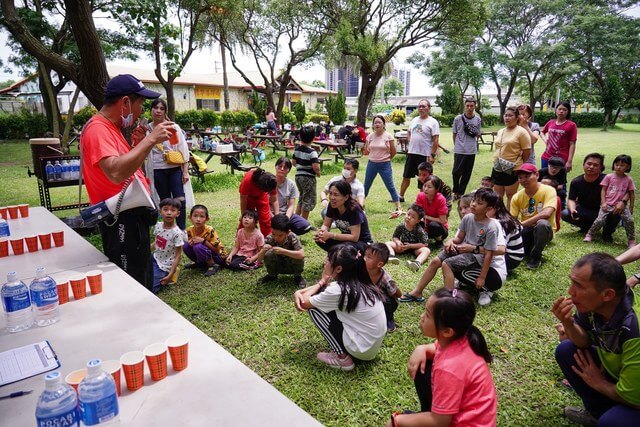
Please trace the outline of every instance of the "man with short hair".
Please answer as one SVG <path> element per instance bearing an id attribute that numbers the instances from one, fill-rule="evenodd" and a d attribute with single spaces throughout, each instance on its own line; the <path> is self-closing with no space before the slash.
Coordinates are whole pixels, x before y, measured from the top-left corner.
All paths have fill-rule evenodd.
<path id="1" fill-rule="evenodd" d="M 523 227 L 522 235 L 525 253 L 528 257 L 527 268 L 536 269 L 541 265 L 542 252 L 548 243 L 552 240 L 556 226 L 555 212 L 557 207 L 557 195 L 554 188 L 538 182 L 538 171 L 534 164 L 524 163 L 515 172 L 522 189 L 515 194 L 511 200 L 510 209 L 511 215 L 519 219 Z"/>
<path id="2" fill-rule="evenodd" d="M 562 212 L 562 220 L 579 227 L 581 232 L 585 234 L 588 231 L 598 215 L 601 203 L 601 188 L 600 184 L 606 175 L 602 172 L 604 169 L 604 155 L 597 153 L 590 153 L 585 156 L 583 163 L 583 168 L 584 174 L 577 177 L 571 181 L 567 203 L 567 207 Z M 613 240 L 612 236 L 620 220 L 619 213 L 623 211 L 625 207 L 625 203 L 620 203 L 615 208 L 613 214 L 607 217 L 602 233 L 604 241 L 609 242 Z"/>
<path id="3" fill-rule="evenodd" d="M 364 186 L 356 177 L 359 166 L 359 160 L 352 158 L 347 158 L 344 163 L 342 174 L 334 177 L 329 180 L 321 192 L 321 200 L 322 208 L 321 215 L 323 219 L 326 214 L 326 210 L 329 203 L 328 200 L 329 187 L 334 182 L 344 179 L 350 184 L 353 198 L 357 200 L 357 201 L 364 210 L 365 203 Z"/>
<path id="4" fill-rule="evenodd" d="M 454 147 L 454 161 L 452 171 L 454 199 L 458 199 L 465 194 L 473 169 L 477 152 L 477 138 L 481 133 L 482 119 L 475 114 L 476 101 L 472 97 L 465 101 L 465 112 L 455 117 L 452 127 Z"/>
<path id="5" fill-rule="evenodd" d="M 419 115 L 411 121 L 407 136 L 409 142 L 401 185 L 400 192 L 400 202 L 404 202 L 404 195 L 410 184 L 411 178 L 415 177 L 418 173 L 418 165 L 423 162 L 427 161 L 433 164 L 438 147 L 440 130 L 438 121 L 430 116 L 431 103 L 426 99 L 421 99 L 418 104 L 418 109 Z"/>
<path id="6" fill-rule="evenodd" d="M 133 149 L 131 148 L 122 134 L 122 130 L 133 126 L 142 113 L 144 100 L 160 97 L 159 93 L 146 89 L 138 79 L 128 73 L 114 77 L 108 82 L 105 92 L 104 104 L 98 113 L 93 116 L 83 129 L 81 139 L 82 173 L 91 205 L 102 202 L 120 193 L 127 180 L 135 175 L 149 191 L 149 185 L 140 167 L 154 146 L 168 139 L 175 123 L 167 121 L 155 126 L 149 135 L 145 135 L 145 128 L 137 127 L 132 134 Z M 109 259 L 150 290 L 152 289 L 153 273 L 151 267 L 151 259 L 149 226 L 157 221 L 157 211 L 154 218 L 149 212 L 147 208 L 141 207 L 121 211 L 116 222 L 108 225 L 105 221 L 99 224 L 104 252 Z"/>
<path id="7" fill-rule="evenodd" d="M 625 283 L 625 273 L 621 265 L 611 255 L 603 253 L 592 253 L 582 257 L 574 264 L 570 276 L 571 283 L 568 290 L 569 297 L 560 296 L 553 305 L 552 312 L 561 323 L 567 338 L 558 345 L 555 352 L 555 358 L 564 375 L 583 402 L 585 408 L 567 407 L 564 412 L 568 419 L 581 425 L 600 426 L 637 426 L 640 418 L 640 300 Z M 575 307 L 576 313 L 571 315 Z"/>

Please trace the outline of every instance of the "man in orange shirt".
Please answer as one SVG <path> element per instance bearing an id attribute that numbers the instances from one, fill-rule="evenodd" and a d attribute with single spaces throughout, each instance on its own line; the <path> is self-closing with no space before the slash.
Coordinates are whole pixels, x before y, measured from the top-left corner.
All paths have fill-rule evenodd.
<path id="1" fill-rule="evenodd" d="M 138 127 L 132 132 L 132 141 L 135 148 L 130 147 L 122 133 L 122 128 L 132 127 L 142 113 L 144 100 L 160 97 L 159 93 L 146 89 L 142 83 L 132 75 L 125 74 L 116 76 L 108 82 L 105 92 L 104 104 L 98 113 L 92 117 L 83 130 L 81 138 L 82 156 L 82 172 L 91 204 L 99 203 L 119 193 L 127 180 L 135 174 L 144 183 L 148 191 L 148 183 L 140 167 L 154 145 L 168 139 L 173 123 L 166 121 L 155 127 L 149 135 L 145 136 L 145 129 Z M 113 262 L 146 287 L 151 290 L 153 274 L 151 268 L 149 225 L 150 220 L 147 208 L 135 208 L 121 211 L 116 222 L 108 226 L 104 221 L 100 225 L 104 254 Z"/>

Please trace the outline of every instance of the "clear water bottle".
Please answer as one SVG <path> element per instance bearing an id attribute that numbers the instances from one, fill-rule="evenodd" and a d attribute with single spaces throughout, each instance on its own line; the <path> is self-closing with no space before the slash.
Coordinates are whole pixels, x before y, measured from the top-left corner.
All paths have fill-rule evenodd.
<path id="1" fill-rule="evenodd" d="M 10 235 L 10 228 L 8 223 L 0 214 L 0 238 L 7 237 L 11 236 Z"/>
<path id="2" fill-rule="evenodd" d="M 77 396 L 75 390 L 70 386 L 62 381 L 61 375 L 59 371 L 55 371 L 45 375 L 45 390 L 39 397 L 35 413 L 38 427 L 69 426 L 79 426 L 79 416 L 77 406 Z"/>
<path id="3" fill-rule="evenodd" d="M 62 170 L 62 179 L 65 180 L 65 181 L 70 179 L 70 166 L 67 160 L 63 160 L 61 164 Z"/>
<path id="4" fill-rule="evenodd" d="M 2 286 L 1 293 L 3 306 L 5 311 L 6 321 L 6 328 L 8 332 L 13 333 L 28 329 L 33 325 L 33 315 L 30 295 L 29 290 L 24 282 L 18 280 L 16 271 L 7 273 L 7 282 Z"/>
<path id="5" fill-rule="evenodd" d="M 51 162 L 52 161 L 47 161 L 45 168 L 46 178 L 48 182 L 54 181 L 55 180 L 55 176 L 54 167 Z"/>
<path id="6" fill-rule="evenodd" d="M 30 284 L 31 299 L 34 307 L 35 317 L 35 321 L 38 326 L 46 326 L 60 321 L 59 302 L 56 282 L 50 277 L 46 275 L 46 271 L 44 267 L 38 267 L 36 270 L 36 277 Z"/>
<path id="7" fill-rule="evenodd" d="M 119 418 L 119 409 L 115 382 L 112 376 L 101 369 L 101 360 L 95 359 L 87 362 L 87 374 L 78 387 L 78 395 L 81 421 L 81 425 L 88 426 L 100 424 L 108 424 L 117 422 Z"/>
<path id="8" fill-rule="evenodd" d="M 62 166 L 58 160 L 56 160 L 53 166 L 54 168 L 54 179 L 57 180 L 62 180 Z"/>
<path id="9" fill-rule="evenodd" d="M 80 160 L 79 159 L 75 159 L 73 162 L 73 175 L 72 179 L 76 179 L 75 180 L 79 179 L 80 164 Z"/>

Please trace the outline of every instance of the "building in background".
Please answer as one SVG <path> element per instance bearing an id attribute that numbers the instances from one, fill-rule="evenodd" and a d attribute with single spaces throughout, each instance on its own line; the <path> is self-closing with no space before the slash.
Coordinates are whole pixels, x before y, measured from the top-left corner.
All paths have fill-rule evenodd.
<path id="1" fill-rule="evenodd" d="M 403 68 L 399 69 L 394 67 L 391 76 L 397 79 L 402 83 L 404 87 L 404 91 L 403 96 L 410 96 L 411 84 L 411 70 Z"/>
<path id="2" fill-rule="evenodd" d="M 328 90 L 337 92 L 341 90 L 346 98 L 354 98 L 358 97 L 360 86 L 359 76 L 347 67 L 341 68 L 326 69 L 325 78 L 325 83 Z"/>

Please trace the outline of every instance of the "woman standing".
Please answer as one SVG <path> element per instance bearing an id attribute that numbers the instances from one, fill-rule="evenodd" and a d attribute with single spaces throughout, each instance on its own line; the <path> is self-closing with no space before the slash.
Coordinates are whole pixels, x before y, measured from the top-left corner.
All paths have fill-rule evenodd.
<path id="1" fill-rule="evenodd" d="M 181 201 L 180 214 L 176 221 L 181 230 L 186 230 L 186 210 L 195 204 L 188 171 L 189 150 L 183 133 L 179 126 L 174 124 L 175 134 L 168 140 L 156 145 L 151 151 L 145 167 L 148 178 L 151 182 L 152 196 L 157 205 L 164 198 L 174 198 Z M 157 98 L 151 103 L 151 114 L 152 122 L 148 125 L 147 134 L 157 125 L 169 119 L 166 117 L 167 105 L 163 99 Z M 182 155 L 183 164 L 168 163 L 166 153 L 177 152 Z"/>
<path id="2" fill-rule="evenodd" d="M 548 167 L 548 160 L 554 156 L 559 156 L 564 160 L 566 172 L 570 172 L 572 168 L 572 162 L 575 152 L 577 137 L 577 127 L 575 123 L 570 120 L 571 114 L 571 105 L 567 102 L 561 102 L 556 109 L 556 118 L 549 121 L 544 127 L 541 132 L 543 139 L 547 145 L 541 159 L 541 168 Z"/>
<path id="3" fill-rule="evenodd" d="M 266 111 L 265 112 L 265 120 L 267 123 L 267 132 L 271 131 L 275 134 L 277 130 L 276 119 L 275 113 L 273 111 L 271 107 L 267 107 Z"/>
<path id="4" fill-rule="evenodd" d="M 314 239 L 321 248 L 327 251 L 334 245 L 347 242 L 355 246 L 363 253 L 367 246 L 372 240 L 366 216 L 359 204 L 351 195 L 351 185 L 344 180 L 340 180 L 332 183 L 329 188 L 329 204 L 327 208 L 327 212 L 320 230 L 315 234 Z M 329 231 L 333 222 L 342 233 L 335 233 Z"/>
<path id="5" fill-rule="evenodd" d="M 518 189 L 518 182 L 517 177 L 514 171 L 522 165 L 524 161 L 529 159 L 531 151 L 531 140 L 528 132 L 523 127 L 518 125 L 519 110 L 514 107 L 507 107 L 503 116 L 506 127 L 499 130 L 495 143 L 496 148 L 493 157 L 494 164 L 491 176 L 495 182 L 494 190 L 503 198 L 505 192 L 507 196 L 506 207 L 509 209 L 511 199 Z"/>
<path id="6" fill-rule="evenodd" d="M 397 212 L 402 210 L 399 197 L 393 181 L 393 174 L 391 160 L 396 156 L 396 149 L 393 136 L 386 132 L 386 123 L 385 118 L 381 115 L 376 115 L 373 120 L 373 128 L 374 132 L 368 135 L 362 152 L 370 157 L 366 168 L 364 185 L 366 198 L 376 175 L 380 175 L 391 197 L 391 201 L 395 203 Z"/>
<path id="7" fill-rule="evenodd" d="M 258 211 L 260 230 L 265 237 L 271 234 L 271 218 L 274 212 L 279 212 L 277 192 L 277 180 L 274 175 L 259 168 L 257 168 L 246 173 L 239 187 L 240 199 L 240 216 L 238 229 L 242 228 L 242 218 L 243 212 L 248 209 Z"/>
<path id="8" fill-rule="evenodd" d="M 518 125 L 520 126 L 528 132 L 531 142 L 531 150 L 529 158 L 524 162 L 535 165 L 536 163 L 534 148 L 535 143 L 536 143 L 540 136 L 540 126 L 537 122 L 532 122 L 531 119 L 533 115 L 532 108 L 527 104 L 522 104 L 517 107 L 519 114 L 518 121 Z"/>

